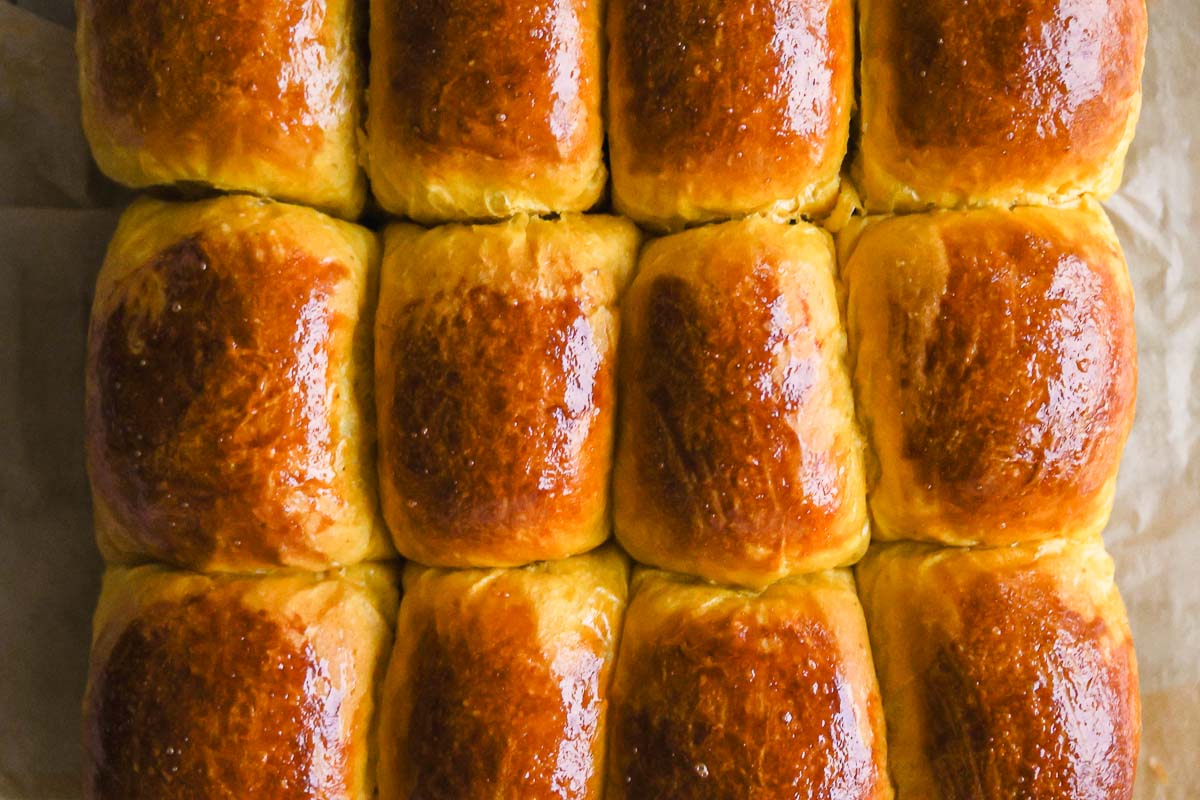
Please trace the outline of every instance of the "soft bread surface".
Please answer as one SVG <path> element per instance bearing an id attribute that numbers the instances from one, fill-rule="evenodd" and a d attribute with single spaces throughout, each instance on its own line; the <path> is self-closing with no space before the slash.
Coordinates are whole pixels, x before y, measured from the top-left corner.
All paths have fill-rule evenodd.
<path id="1" fill-rule="evenodd" d="M 371 362 L 371 319 L 379 254 L 371 232 L 303 208 L 238 196 L 190 204 L 138 201 L 123 215 L 98 278 L 91 319 L 86 390 L 86 444 L 98 539 L 104 557 L 114 561 L 159 560 L 199 570 L 250 570 L 278 566 L 318 568 L 388 555 L 391 551 L 377 504 Z"/>
<path id="2" fill-rule="evenodd" d="M 782 225 L 759 218 L 696 229 L 652 242 L 644 249 L 637 276 L 622 305 L 621 428 L 614 482 L 615 528 L 622 545 L 639 561 L 724 582 L 761 586 L 786 575 L 853 563 L 868 543 L 861 438 L 855 420 L 835 287 L 833 245 L 828 233 L 806 224 Z"/>
<path id="3" fill-rule="evenodd" d="M 508 800 L 601 798 L 609 682 L 627 589 L 628 569 L 624 556 L 611 545 L 587 555 L 515 569 L 446 571 L 410 565 L 405 572 L 405 596 L 400 614 L 398 634 L 382 700 L 380 786 L 382 798 L 493 798 Z"/>
<path id="4" fill-rule="evenodd" d="M 1147 33 L 1145 0 L 1026 0 L 968 3 L 958 0 L 859 0 L 862 53 L 861 145 L 855 175 L 870 210 L 911 210 L 932 206 L 1039 204 L 1060 202 L 1088 193 L 1105 198 L 1119 187 L 1124 157 L 1133 135 L 1141 103 L 1141 79 Z"/>
<path id="5" fill-rule="evenodd" d="M 865 626 L 850 573 L 841 569 L 778 582 L 760 594 L 726 589 L 669 573 L 639 569 L 634 578 L 612 690 L 608 800 L 667 798 L 677 800 L 760 800 L 783 797 L 889 800 L 892 796 L 885 767 L 884 723 Z"/>
<path id="6" fill-rule="evenodd" d="M 889 765 L 899 798 L 956 799 L 971 797 L 1025 797 L 1049 800 L 1125 800 L 1132 794 L 1140 731 L 1136 663 L 1125 612 L 1113 580 L 1113 565 L 1098 539 L 1087 543 L 1052 542 L 1005 548 L 966 550 L 911 544 L 875 545 L 856 569 L 882 691 L 888 729 Z"/>
<path id="7" fill-rule="evenodd" d="M 84 704 L 85 736 L 84 796 L 89 800 L 293 799 L 366 800 L 375 796 L 375 697 L 383 677 L 397 603 L 395 576 L 387 567 L 362 566 L 329 573 L 281 573 L 259 578 L 212 577 L 150 566 L 112 569 L 106 574 L 96 616 L 88 688 Z"/>
<path id="8" fill-rule="evenodd" d="M 1134 414 L 1137 372 L 1132 292 L 1116 234 L 1097 204 L 1085 204 L 1075 208 L 942 212 L 884 219 L 848 231 L 842 241 L 843 276 L 848 288 L 848 331 L 858 412 L 875 458 L 869 470 L 868 495 L 876 539 L 927 539 L 945 544 L 1005 543 L 1057 536 L 1085 537 L 1101 532 L 1111 511 L 1118 465 Z"/>
<path id="9" fill-rule="evenodd" d="M 609 67 L 609 142 L 616 209 L 642 223 L 658 228 L 680 228 L 683 224 L 764 211 L 790 217 L 823 211 L 833 203 L 846 150 L 854 98 L 854 20 L 851 0 L 655 0 L 611 0 L 608 5 Z"/>
<path id="10" fill-rule="evenodd" d="M 357 132 L 361 124 L 361 81 L 358 49 L 361 15 L 356 0 L 77 0 L 77 36 L 84 127 L 98 165 L 113 179 L 136 188 L 172 183 L 200 183 L 224 190 L 245 191 L 311 205 L 347 218 L 357 217 L 366 199 L 366 181 L 358 162 Z"/>
<path id="11" fill-rule="evenodd" d="M 381 292 L 376 322 L 376 374 L 380 440 L 380 480 L 384 512 L 400 553 L 421 563 L 442 566 L 508 566 L 569 556 L 595 547 L 609 536 L 608 482 L 612 456 L 618 297 L 633 268 L 639 234 L 630 222 L 611 217 L 568 215 L 553 221 L 523 217 L 489 227 L 453 225 L 427 231 L 408 225 L 388 229 Z"/>
<path id="12" fill-rule="evenodd" d="M 369 115 L 369 169 L 375 197 L 390 212 L 424 222 L 501 218 L 520 212 L 584 211 L 601 199 L 607 175 L 603 158 L 601 2 L 594 0 L 371 0 L 371 73 Z"/>

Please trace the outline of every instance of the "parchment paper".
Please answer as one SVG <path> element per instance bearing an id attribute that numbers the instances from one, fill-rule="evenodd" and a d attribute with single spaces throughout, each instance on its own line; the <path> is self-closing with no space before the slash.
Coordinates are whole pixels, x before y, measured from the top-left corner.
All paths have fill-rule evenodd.
<path id="1" fill-rule="evenodd" d="M 79 703 L 85 677 L 91 612 L 98 588 L 100 562 L 92 542 L 89 505 L 81 455 L 83 349 L 91 287 L 119 208 L 129 196 L 96 175 L 79 127 L 69 0 L 0 1 L 0 799 L 79 797 Z M 1138 416 L 1122 468 L 1115 511 L 1106 535 L 1134 630 L 1141 671 L 1144 729 L 1137 799 L 1192 800 L 1200 794 L 1200 265 L 1193 262 L 1200 225 L 1200 162 L 1195 133 L 1200 127 L 1200 4 L 1193 0 L 1150 0 L 1151 28 L 1143 112 L 1122 192 L 1107 204 L 1127 254 L 1137 299 L 1140 372 Z"/>

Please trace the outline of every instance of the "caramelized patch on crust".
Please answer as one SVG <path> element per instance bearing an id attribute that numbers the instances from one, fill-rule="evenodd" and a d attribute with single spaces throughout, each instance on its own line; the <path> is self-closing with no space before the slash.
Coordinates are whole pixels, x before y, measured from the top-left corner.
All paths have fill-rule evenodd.
<path id="1" fill-rule="evenodd" d="M 804 446 L 794 422 L 811 398 L 822 371 L 816 350 L 807 358 L 798 357 L 793 339 L 803 335 L 810 322 L 803 300 L 786 303 L 777 278 L 766 266 L 758 266 L 718 296 L 707 297 L 681 277 L 657 276 L 648 288 L 636 374 L 638 398 L 630 401 L 639 431 L 632 444 L 641 451 L 635 461 L 645 496 L 657 498 L 664 512 L 685 527 L 696 548 L 742 555 L 747 541 L 777 553 L 799 533 L 815 541 L 829 537 L 824 522 L 836 514 L 843 500 L 842 476 L 835 455 Z"/>
<path id="2" fill-rule="evenodd" d="M 586 0 L 408 0 L 388 3 L 392 21 L 390 94 L 388 99 L 396 118 L 388 125 L 398 136 L 438 148 L 459 148 L 497 159 L 531 159 L 565 160 L 589 148 L 589 124 L 599 124 L 586 114 L 599 92 L 599 66 L 593 52 L 598 52 L 597 33 L 587 21 Z"/>
<path id="3" fill-rule="evenodd" d="M 613 401 L 611 365 L 579 300 L 569 297 L 555 300 L 507 294 L 487 286 L 463 286 L 407 303 L 396 315 L 393 354 L 395 378 L 389 425 L 391 478 L 414 525 L 444 531 L 479 544 L 500 544 L 511 539 L 511 529 L 528 529 L 577 516 L 604 487 Z"/>
<path id="4" fill-rule="evenodd" d="M 102 99 L 106 113 L 126 117 L 135 128 L 127 133 L 136 140 L 146 136 L 167 146 L 189 132 L 221 130 L 223 136 L 282 142 L 297 137 L 313 147 L 321 143 L 322 130 L 335 125 L 347 113 L 352 100 L 341 83 L 342 66 L 327 44 L 325 0 L 222 0 L 214 3 L 195 0 L 81 0 L 81 19 L 90 16 L 94 74 L 89 81 Z M 260 158 L 272 151 L 268 146 L 257 151 Z"/>
<path id="5" fill-rule="evenodd" d="M 96 488 L 121 523 L 144 540 L 153 555 L 180 563 L 201 564 L 220 547 L 257 560 L 276 561 L 278 548 L 307 553 L 308 532 L 328 524 L 344 502 L 337 490 L 337 429 L 331 338 L 345 320 L 330 307 L 338 283 L 350 273 L 344 265 L 320 261 L 298 250 L 280 250 L 274 241 L 247 235 L 218 240 L 198 235 L 166 249 L 115 287 L 118 299 L 108 316 L 93 322 L 90 369 L 98 400 L 88 412 L 89 455 Z"/>
<path id="6" fill-rule="evenodd" d="M 918 479 L 965 518 L 979 520 L 981 515 L 1012 521 L 1047 510 L 1047 503 L 1065 502 L 1074 507 L 1101 492 L 1121 454 L 1135 393 L 1136 372 L 1132 313 L 1127 296 L 1111 274 L 1091 266 L 1095 255 L 1081 245 L 1055 241 L 1019 223 L 945 225 L 940 232 L 950 266 L 948 281 L 931 322 L 903 310 L 893 315 L 887 337 L 898 344 L 893 366 L 898 372 L 899 411 L 903 416 L 903 456 L 912 461 Z"/>
<path id="7" fill-rule="evenodd" d="M 625 117 L 629 140 L 625 147 L 638 160 L 655 166 L 676 161 L 683 154 L 704 154 L 725 167 L 731 158 L 748 171 L 796 169 L 822 164 L 831 149 L 845 146 L 833 136 L 841 110 L 853 100 L 842 96 L 840 76 L 851 70 L 852 43 L 841 39 L 851 4 L 824 0 L 658 0 L 651 2 L 616 0 L 622 7 L 620 70 L 625 83 L 626 106 L 615 111 Z"/>
<path id="8" fill-rule="evenodd" d="M 1031 573 L 1026 578 L 1004 582 L 983 572 L 963 594 L 962 620 L 968 621 L 958 639 L 941 645 L 920 685 L 930 724 L 926 755 L 946 798 L 1036 797 L 1040 799 L 1103 800 L 1127 797 L 1132 793 L 1136 755 L 1136 710 L 1130 705 L 1137 688 L 1130 685 L 1132 646 L 1125 642 L 1106 655 L 1100 644 L 1106 635 L 1106 624 L 1101 618 L 1087 619 L 1061 601 L 1053 584 Z"/>
<path id="9" fill-rule="evenodd" d="M 557 799 L 593 797 L 599 765 L 595 761 L 602 706 L 603 645 L 597 640 L 589 653 L 581 647 L 566 657 L 560 652 L 552 662 L 539 644 L 535 614 L 526 601 L 508 594 L 491 598 L 484 614 L 472 614 L 462 625 L 428 626 L 415 650 L 411 684 L 413 704 L 405 757 L 415 776 L 410 797 L 426 799 L 490 796 Z"/>
<path id="10" fill-rule="evenodd" d="M 213 596 L 195 596 L 182 603 L 149 608 L 119 636 L 105 663 L 95 665 L 85 736 L 89 755 L 86 783 L 90 797 L 120 800 L 229 799 L 251 797 L 269 800 L 345 796 L 348 755 L 340 738 L 339 702 L 325 664 L 308 645 L 265 614 Z"/>
<path id="11" fill-rule="evenodd" d="M 631 696 L 619 699 L 623 709 L 616 724 L 618 775 L 627 797 L 720 800 L 749 800 L 783 797 L 871 798 L 881 778 L 869 746 L 861 740 L 850 684 L 838 666 L 835 636 L 820 619 L 781 619 L 763 623 L 750 608 L 726 616 L 705 615 L 700 625 L 663 626 L 663 636 L 650 645 L 642 662 L 628 666 Z"/>
<path id="12" fill-rule="evenodd" d="M 1015 2 L 964 2 L 960 0 L 889 0 L 872 3 L 871 14 L 880 15 L 877 23 L 890 33 L 889 57 L 897 91 L 890 100 L 897 115 L 896 135 L 906 146 L 983 149 L 997 157 L 1017 159 L 1030 152 L 1062 153 L 1074 151 L 1078 157 L 1103 157 L 1123 135 L 1127 110 L 1124 101 L 1138 92 L 1140 54 L 1146 26 L 1144 0 L 1019 0 Z"/>

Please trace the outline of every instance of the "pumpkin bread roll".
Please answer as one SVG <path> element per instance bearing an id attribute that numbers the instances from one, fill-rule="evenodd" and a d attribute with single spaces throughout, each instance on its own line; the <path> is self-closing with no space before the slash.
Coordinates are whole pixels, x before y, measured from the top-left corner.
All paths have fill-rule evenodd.
<path id="1" fill-rule="evenodd" d="M 609 536 L 608 482 L 613 438 L 618 297 L 633 267 L 639 234 L 631 223 L 613 217 L 568 215 L 554 221 L 520 217 L 491 226 L 452 225 L 428 231 L 405 224 L 388 229 L 380 301 L 376 322 L 376 394 L 380 427 L 380 479 L 384 513 L 400 553 L 421 563 L 440 566 L 509 566 L 564 557 L 596 547 Z"/>
<path id="2" fill-rule="evenodd" d="M 114 180 L 135 188 L 169 184 L 199 184 L 229 191 L 243 191 L 311 205 L 346 218 L 356 218 L 365 203 L 366 181 L 359 164 L 357 138 L 361 124 L 360 5 L 348 0 L 77 0 L 77 39 L 84 128 L 99 167 Z"/>
<path id="3" fill-rule="evenodd" d="M 608 5 L 609 67 L 609 141 L 615 205 L 619 211 L 652 228 L 676 229 L 692 223 L 759 212 L 790 218 L 826 212 L 836 198 L 854 102 L 854 25 L 852 0 L 610 0 Z"/>
<path id="4" fill-rule="evenodd" d="M 409 565 L 404 576 L 405 596 L 400 613 L 396 643 L 384 689 L 381 717 L 380 797 L 385 798 L 466 798 L 598 800 L 602 794 L 608 687 L 627 589 L 628 566 L 620 551 L 610 546 L 586 555 L 514 569 L 448 571 Z"/>
<path id="5" fill-rule="evenodd" d="M 899 799 L 954 800 L 969 798 L 1037 798 L 1041 800 L 1123 800 L 1131 798 L 1141 729 L 1136 661 L 1123 606 L 1113 579 L 1113 565 L 1098 539 L 1080 544 L 1062 540 L 994 549 L 946 549 L 917 544 L 875 545 L 856 569 L 882 691 L 888 731 L 889 765 Z"/>
<path id="6" fill-rule="evenodd" d="M 361 566 L 328 573 L 279 572 L 267 577 L 208 576 L 146 566 L 111 569 L 106 573 L 95 621 L 89 680 L 84 706 L 84 797 L 91 800 L 226 798 L 328 798 L 332 800 L 368 800 L 375 796 L 375 707 L 392 639 L 392 625 L 398 601 L 393 571 L 382 566 Z"/>
<path id="7" fill-rule="evenodd" d="M 868 470 L 868 495 L 876 539 L 924 539 L 945 544 L 1001 544 L 1061 536 L 1084 537 L 1100 533 L 1110 515 L 1119 460 L 1134 416 L 1137 372 L 1132 293 L 1122 253 L 1111 225 L 1098 206 L 1090 203 L 1074 208 L 940 212 L 873 221 L 842 239 L 843 276 L 848 288 L 848 326 L 857 408 L 875 457 Z"/>
<path id="8" fill-rule="evenodd" d="M 283 566 L 317 569 L 388 555 L 391 551 L 377 503 L 370 336 L 378 257 L 377 241 L 369 231 L 306 209 L 237 195 L 188 205 L 139 200 L 122 217 L 97 282 L 89 336 L 86 393 L 86 444 L 99 546 L 109 561 L 159 560 L 195 569 L 247 571 Z"/>
<path id="9" fill-rule="evenodd" d="M 1141 104 L 1141 81 L 1147 32 L 1145 0 L 1015 0 L 967 3 L 962 0 L 860 0 L 862 109 L 860 147 L 854 170 L 860 191 L 871 211 L 914 210 L 930 207 L 1061 203 L 1086 193 L 1106 198 L 1119 187 L 1125 154 L 1132 139 Z"/>
<path id="10" fill-rule="evenodd" d="M 689 231 L 652 242 L 644 250 L 637 276 L 623 304 L 621 427 L 614 481 L 615 529 L 621 543 L 638 561 L 719 581 L 759 587 L 784 576 L 852 563 L 864 553 L 868 540 L 861 437 L 855 420 L 835 286 L 833 247 L 829 234 L 806 224 L 784 225 L 753 218 Z"/>
<path id="11" fill-rule="evenodd" d="M 371 73 L 368 131 L 369 170 L 374 194 L 385 210 L 426 223 L 504 218 L 520 212 L 586 211 L 602 197 L 607 175 L 603 159 L 601 3 L 594 0 L 371 0 Z"/>
<path id="12" fill-rule="evenodd" d="M 635 573 L 613 685 L 607 797 L 611 800 L 651 798 L 755 800 L 784 797 L 886 800 L 893 797 L 885 767 L 884 721 L 864 621 L 849 571 L 836 570 L 780 581 L 760 594 L 723 588 L 663 572 L 644 570 Z"/>

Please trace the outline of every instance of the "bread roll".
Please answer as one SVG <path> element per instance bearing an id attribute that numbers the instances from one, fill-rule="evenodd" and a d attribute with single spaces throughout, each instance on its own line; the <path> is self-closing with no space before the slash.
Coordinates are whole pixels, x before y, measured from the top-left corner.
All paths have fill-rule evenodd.
<path id="1" fill-rule="evenodd" d="M 77 38 L 84 128 L 99 167 L 113 179 L 136 188 L 167 184 L 203 184 L 223 190 L 245 191 L 312 205 L 347 218 L 356 218 L 364 204 L 367 184 L 358 163 L 356 137 L 360 122 L 359 5 L 347 0 L 77 0 Z"/>
<path id="2" fill-rule="evenodd" d="M 821 213 L 833 205 L 847 145 L 850 117 L 854 102 L 854 28 L 852 0 L 655 0 L 610 0 L 608 16 L 609 54 L 609 141 L 616 208 L 650 227 L 676 229 L 690 223 L 763 211 L 784 217 Z"/>
<path id="3" fill-rule="evenodd" d="M 615 531 L 626 550 L 643 562 L 720 581 L 759 587 L 786 575 L 853 563 L 868 546 L 861 438 L 855 421 L 834 280 L 833 246 L 829 234 L 805 224 L 791 226 L 751 218 L 690 231 L 651 242 L 643 253 L 638 274 L 623 304 L 621 431 L 614 479 Z"/>
<path id="4" fill-rule="evenodd" d="M 380 784 L 382 798 L 501 798 L 582 800 L 601 797 L 609 681 L 627 586 L 627 563 L 617 549 L 608 547 L 587 555 L 515 569 L 450 571 L 408 566 L 397 637 L 382 702 Z"/>
<path id="5" fill-rule="evenodd" d="M 122 218 L 97 281 L 88 345 L 86 439 L 99 545 L 106 558 L 117 561 L 154 559 L 196 569 L 245 571 L 284 565 L 318 569 L 391 553 L 377 503 L 370 336 L 379 248 L 370 232 L 307 209 L 239 196 L 191 204 L 138 201 Z"/>
<path id="6" fill-rule="evenodd" d="M 369 169 L 375 197 L 386 210 L 424 222 L 503 218 L 519 212 L 585 211 L 601 198 L 607 177 L 603 159 L 601 3 L 590 0 L 371 0 L 371 75 L 369 113 Z"/>
<path id="7" fill-rule="evenodd" d="M 1075 208 L 947 212 L 892 218 L 867 224 L 860 237 L 843 241 L 844 278 L 849 288 L 848 325 L 858 411 L 876 459 L 869 471 L 869 499 L 876 538 L 929 540 L 947 544 L 1003 544 L 1039 538 L 1098 535 L 1110 514 L 1118 465 L 1134 414 L 1137 370 L 1132 295 L 1124 260 L 1112 227 L 1098 206 L 1088 204 Z"/>
<path id="8" fill-rule="evenodd" d="M 913 544 L 874 546 L 856 571 L 881 685 L 888 730 L 889 764 L 898 797 L 943 800 L 966 798 L 1037 798 L 1041 800 L 1127 800 L 1132 794 L 1140 731 L 1140 715 L 1135 657 L 1124 610 L 1113 580 L 1113 565 L 1099 541 L 1071 544 L 1060 540 L 1032 545 L 978 550 L 942 549 Z"/>
<path id="9" fill-rule="evenodd" d="M 782 797 L 886 800 L 893 797 L 885 768 L 884 722 L 862 613 L 848 571 L 831 571 L 778 582 L 760 594 L 725 589 L 668 573 L 643 571 L 635 574 L 612 691 L 608 800 L 653 798 L 765 800 Z"/>
<path id="10" fill-rule="evenodd" d="M 862 129 L 855 175 L 870 210 L 914 210 L 930 206 L 1041 204 L 1063 202 L 1085 193 L 1106 197 L 1119 187 L 1125 153 L 1133 137 L 1141 101 L 1140 85 L 1147 32 L 1145 0 L 1015 0 L 967 3 L 962 0 L 860 0 Z"/>
<path id="11" fill-rule="evenodd" d="M 613 435 L 618 296 L 633 266 L 638 236 L 633 224 L 612 217 L 568 215 L 553 221 L 523 217 L 492 226 L 448 226 L 428 231 L 407 225 L 388 229 L 376 333 L 377 402 L 380 425 L 380 473 L 384 512 L 398 549 L 408 558 L 438 566 L 509 566 L 564 557 L 596 547 L 609 536 L 608 482 Z"/>
<path id="12" fill-rule="evenodd" d="M 258 798 L 327 798 L 331 800 L 367 800 L 375 796 L 374 708 L 390 645 L 397 598 L 393 573 L 382 566 L 362 566 L 330 573 L 281 573 L 259 578 L 213 577 L 148 566 L 111 569 L 106 576 L 96 616 L 85 709 L 84 797 L 91 800 Z"/>

